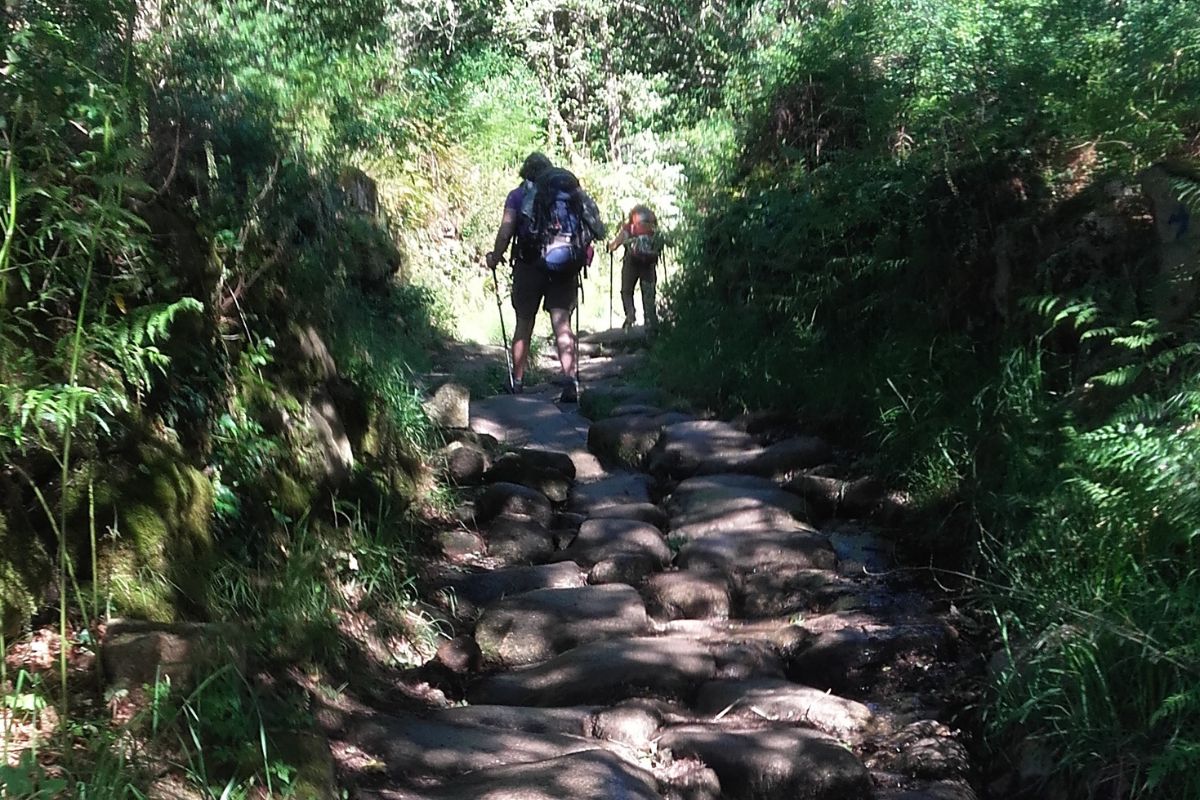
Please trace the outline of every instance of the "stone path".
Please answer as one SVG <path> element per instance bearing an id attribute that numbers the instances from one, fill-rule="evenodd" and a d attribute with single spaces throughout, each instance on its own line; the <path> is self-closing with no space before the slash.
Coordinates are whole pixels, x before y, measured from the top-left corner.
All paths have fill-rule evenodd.
<path id="1" fill-rule="evenodd" d="M 623 384 L 621 376 L 640 359 L 636 337 L 610 332 L 585 340 L 583 410 L 601 418 L 592 423 L 574 406 L 557 406 L 553 390 L 472 402 L 470 430 L 457 436 L 450 471 L 473 491 L 472 526 L 443 534 L 449 568 L 429 586 L 463 634 L 442 647 L 438 661 L 460 681 L 462 703 L 439 694 L 421 711 L 345 710 L 336 725 L 335 748 L 359 765 L 354 797 L 386 799 L 557 800 L 641 799 L 818 800 L 971 800 L 971 768 L 961 736 L 942 722 L 956 713 L 945 684 L 963 657 L 949 612 L 930 594 L 877 577 L 891 564 L 891 541 L 874 527 L 891 514 L 887 496 L 870 482 L 838 478 L 833 448 L 815 436 L 779 436 L 766 415 L 731 422 L 696 418 L 667 405 L 664 397 Z"/>

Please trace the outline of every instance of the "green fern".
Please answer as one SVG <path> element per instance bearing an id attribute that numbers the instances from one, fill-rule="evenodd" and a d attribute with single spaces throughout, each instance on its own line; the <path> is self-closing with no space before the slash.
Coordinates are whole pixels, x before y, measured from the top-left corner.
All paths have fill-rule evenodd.
<path id="1" fill-rule="evenodd" d="M 124 377 L 139 393 L 149 389 L 154 371 L 164 375 L 170 360 L 157 346 L 168 338 L 169 329 L 181 313 L 202 313 L 203 305 L 193 298 L 185 297 L 173 303 L 139 307 L 131 311 L 124 320 L 113 326 L 96 325 L 93 335 L 95 351 L 120 367 Z"/>

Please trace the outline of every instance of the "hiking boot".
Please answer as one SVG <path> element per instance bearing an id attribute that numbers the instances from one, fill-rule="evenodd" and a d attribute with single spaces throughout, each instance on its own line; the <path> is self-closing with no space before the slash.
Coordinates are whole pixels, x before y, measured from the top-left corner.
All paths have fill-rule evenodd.
<path id="1" fill-rule="evenodd" d="M 579 394 L 578 384 L 574 381 L 570 381 L 564 388 L 559 399 L 559 403 L 577 403 Z"/>
<path id="2" fill-rule="evenodd" d="M 635 325 L 634 320 L 630 318 L 626 318 L 622 325 L 622 330 L 626 332 L 632 330 Z"/>
<path id="3" fill-rule="evenodd" d="M 519 380 L 513 380 L 511 384 L 507 388 L 508 393 L 516 395 L 519 394 L 523 394 L 523 382 Z"/>

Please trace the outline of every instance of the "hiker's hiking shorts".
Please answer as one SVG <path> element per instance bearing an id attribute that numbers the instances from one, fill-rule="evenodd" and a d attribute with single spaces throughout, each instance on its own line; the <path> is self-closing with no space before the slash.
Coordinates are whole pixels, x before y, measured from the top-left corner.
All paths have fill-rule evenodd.
<path id="1" fill-rule="evenodd" d="M 536 317 L 540 303 L 546 311 L 558 309 L 572 311 L 576 305 L 577 291 L 577 272 L 551 273 L 537 266 L 515 261 L 513 273 L 512 304 L 518 317 L 525 318 Z"/>

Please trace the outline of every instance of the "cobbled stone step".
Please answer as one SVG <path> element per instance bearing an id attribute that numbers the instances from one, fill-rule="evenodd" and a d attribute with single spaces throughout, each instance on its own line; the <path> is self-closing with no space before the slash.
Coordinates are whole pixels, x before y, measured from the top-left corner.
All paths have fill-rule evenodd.
<path id="1" fill-rule="evenodd" d="M 779 722 L 811 727 L 846 741 L 857 741 L 871 729 L 875 717 L 866 705 L 814 688 L 772 678 L 757 678 L 747 680 L 710 682 L 700 688 L 695 708 L 700 713 L 732 719 Z"/>
<path id="2" fill-rule="evenodd" d="M 669 523 L 669 517 L 661 508 L 648 502 L 627 503 L 596 508 L 590 514 L 591 519 L 629 519 L 641 521 L 653 525 L 661 531 L 667 531 Z"/>
<path id="3" fill-rule="evenodd" d="M 540 589 L 504 599 L 485 610 L 476 624 L 475 637 L 485 663 L 495 665 L 518 666 L 543 661 L 584 642 L 602 638 L 629 636 L 646 632 L 650 625 L 642 599 L 633 588 L 618 584 L 611 585 Z"/>
<path id="4" fill-rule="evenodd" d="M 607 746 L 601 741 L 554 732 L 531 733 L 434 718 L 428 719 L 412 714 L 399 713 L 393 714 L 372 713 L 353 715 L 345 721 L 337 738 L 356 747 L 384 765 L 389 774 L 406 779 L 418 776 L 445 776 L 512 764 L 534 762 Z"/>
<path id="5" fill-rule="evenodd" d="M 678 485 L 666 502 L 666 510 L 670 517 L 670 530 L 674 536 L 690 540 L 725 531 L 774 530 L 814 530 L 798 520 L 805 516 L 805 504 L 801 498 L 783 490 L 770 481 L 750 476 L 724 474 L 687 479 Z"/>
<path id="6" fill-rule="evenodd" d="M 545 561 L 551 557 L 556 550 L 556 542 L 553 532 L 540 522 L 532 520 L 502 517 L 492 522 L 486 533 L 487 548 L 489 556 L 501 563 L 507 565 L 529 564 Z"/>
<path id="7" fill-rule="evenodd" d="M 600 509 L 608 507 L 633 503 L 650 503 L 650 478 L 644 474 L 629 472 L 619 472 L 589 483 L 576 483 L 570 494 L 568 505 L 570 510 L 590 516 Z"/>
<path id="8" fill-rule="evenodd" d="M 362 793 L 363 800 L 614 800 L 662 800 L 653 774 L 610 753 L 600 750 L 592 750 L 540 761 L 480 769 L 458 778 L 428 788 Z"/>
<path id="9" fill-rule="evenodd" d="M 707 645 L 684 637 L 670 638 L 643 638 L 609 640 L 582 645 L 535 666 L 483 678 L 467 690 L 470 702 L 507 705 L 560 706 L 609 703 L 637 696 L 689 697 L 701 683 L 717 676 L 717 662 Z"/>
<path id="10" fill-rule="evenodd" d="M 838 692 L 861 693 L 868 692 L 876 674 L 900 658 L 915 663 L 929 663 L 951 654 L 955 639 L 954 632 L 944 622 L 932 617 L 901 618 L 893 620 L 863 612 L 846 612 L 816 616 L 801 620 L 798 625 L 816 636 L 810 644 L 791 659 L 788 666 L 788 677 L 801 683 Z"/>
<path id="11" fill-rule="evenodd" d="M 577 706 L 558 708 L 492 705 L 470 705 L 440 710 L 431 715 L 435 719 L 455 724 L 479 725 L 534 734 L 547 733 L 596 738 L 644 750 L 650 748 L 657 732 L 668 722 L 691 718 L 654 701 L 634 699 L 609 706 Z"/>
<path id="12" fill-rule="evenodd" d="M 471 615 L 485 606 L 507 596 L 516 595 L 538 589 L 580 587 L 586 584 L 585 574 L 575 562 L 564 561 L 556 563 L 532 566 L 521 566 L 453 576 L 443 581 L 440 590 L 459 615 Z"/>
<path id="13" fill-rule="evenodd" d="M 646 579 L 639 589 L 645 599 L 648 613 L 656 620 L 695 619 L 727 619 L 730 615 L 730 589 L 728 579 L 721 575 L 701 574 L 689 572 L 670 572 L 653 575 Z"/>
<path id="14" fill-rule="evenodd" d="M 714 463 L 719 460 L 729 460 L 758 447 L 752 436 L 728 423 L 714 420 L 692 420 L 666 426 L 662 431 L 656 443 L 647 455 L 646 462 L 648 471 L 655 475 L 677 479 L 686 478 L 696 474 L 702 465 Z"/>
<path id="15" fill-rule="evenodd" d="M 814 532 L 796 531 L 718 532 L 683 545 L 675 559 L 680 568 L 697 571 L 716 571 L 729 574 L 788 568 L 824 570 L 836 571 L 837 563 L 836 554 L 825 536 Z"/>
<path id="16" fill-rule="evenodd" d="M 553 503 L 564 503 L 567 499 L 572 479 L 558 469 L 538 465 L 513 454 L 506 454 L 494 463 L 482 476 L 482 481 L 486 483 L 510 483 L 524 486 L 540 492 Z M 573 463 L 570 467 L 570 473 L 575 474 Z"/>
<path id="17" fill-rule="evenodd" d="M 762 447 L 745 431 L 729 423 L 711 420 L 687 420 L 665 425 L 653 446 L 645 455 L 646 469 L 654 475 L 678 480 L 698 475 L 733 473 L 768 477 L 789 475 L 793 472 L 826 463 L 832 456 L 832 447 L 819 437 L 806 436 L 796 437 Z"/>
<path id="18" fill-rule="evenodd" d="M 696 757 L 714 770 L 719 778 L 723 797 L 732 800 L 792 800 L 797 797 L 815 800 L 842 800 L 874 797 L 873 786 L 869 772 L 855 755 L 831 737 L 811 729 L 780 727 L 734 729 L 711 725 L 684 725 L 667 729 L 659 738 L 659 747 L 668 750 L 676 757 Z"/>
<path id="19" fill-rule="evenodd" d="M 650 416 L 639 414 L 616 415 L 593 423 L 589 429 L 587 443 L 589 451 L 593 453 L 605 464 L 635 469 L 641 466 L 658 441 L 663 429 L 668 426 L 690 420 L 688 415 L 677 412 L 666 412 Z"/>
<path id="20" fill-rule="evenodd" d="M 554 557 L 574 561 L 587 569 L 606 559 L 620 555 L 646 556 L 661 568 L 671 562 L 672 555 L 666 539 L 659 529 L 647 523 L 634 520 L 615 518 L 590 519 L 581 526 L 578 534 L 569 546 Z"/>
<path id="21" fill-rule="evenodd" d="M 475 509 L 476 519 L 479 524 L 486 524 L 497 517 L 536 522 L 543 526 L 549 526 L 553 520 L 554 512 L 550 500 L 540 491 L 518 484 L 506 482 L 498 482 L 490 485 L 483 491 L 476 501 Z"/>

